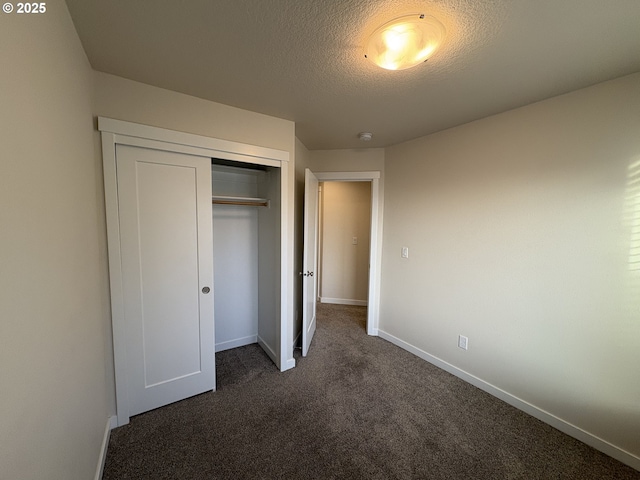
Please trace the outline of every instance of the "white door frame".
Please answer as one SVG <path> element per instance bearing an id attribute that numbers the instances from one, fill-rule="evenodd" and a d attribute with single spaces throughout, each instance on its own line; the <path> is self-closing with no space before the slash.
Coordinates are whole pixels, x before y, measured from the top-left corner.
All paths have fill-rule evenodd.
<path id="1" fill-rule="evenodd" d="M 362 172 L 313 172 L 320 182 L 336 181 L 357 182 L 371 182 L 371 216 L 370 247 L 368 299 L 367 320 L 367 335 L 378 336 L 378 331 L 380 307 L 380 288 L 381 280 L 380 276 L 382 259 L 383 191 L 380 171 L 364 171 Z"/>
<path id="2" fill-rule="evenodd" d="M 295 366 L 293 355 L 293 315 L 289 313 L 289 305 L 292 297 L 288 285 L 293 283 L 293 270 L 288 261 L 290 248 L 288 211 L 289 167 L 289 152 L 165 129 L 112 119 L 98 117 L 98 129 L 101 133 L 104 177 L 111 301 L 116 399 L 117 426 L 127 424 L 129 420 L 128 395 L 126 381 L 125 319 L 122 280 L 116 162 L 116 144 L 128 145 L 237 161 L 245 163 L 279 167 L 281 172 L 281 264 L 280 333 L 279 358 L 273 360 L 282 372 Z"/>

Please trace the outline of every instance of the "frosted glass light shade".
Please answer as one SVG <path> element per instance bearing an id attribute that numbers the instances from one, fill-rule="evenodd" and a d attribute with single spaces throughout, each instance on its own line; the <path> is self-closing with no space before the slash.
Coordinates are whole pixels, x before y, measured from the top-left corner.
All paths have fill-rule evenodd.
<path id="1" fill-rule="evenodd" d="M 439 47 L 445 35 L 444 26 L 434 17 L 416 14 L 399 17 L 383 25 L 374 31 L 367 44 L 365 56 L 374 63 L 383 68 L 390 70 L 401 70 L 415 66 L 427 60 Z"/>

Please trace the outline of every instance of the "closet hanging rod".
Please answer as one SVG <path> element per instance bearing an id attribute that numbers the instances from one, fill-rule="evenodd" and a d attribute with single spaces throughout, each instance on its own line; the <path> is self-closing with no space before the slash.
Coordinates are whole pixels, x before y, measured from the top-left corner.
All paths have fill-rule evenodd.
<path id="1" fill-rule="evenodd" d="M 262 206 L 269 207 L 269 200 L 264 198 L 246 197 L 222 196 L 212 196 L 212 204 L 232 205 L 251 206 Z"/>

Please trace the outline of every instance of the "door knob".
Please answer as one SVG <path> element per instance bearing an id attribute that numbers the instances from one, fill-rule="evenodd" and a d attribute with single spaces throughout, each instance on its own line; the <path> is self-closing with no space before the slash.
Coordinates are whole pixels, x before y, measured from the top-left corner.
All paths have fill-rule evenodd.
<path id="1" fill-rule="evenodd" d="M 202 293 L 207 294 L 210 292 L 210 288 L 207 286 L 206 286 L 202 288 Z"/>

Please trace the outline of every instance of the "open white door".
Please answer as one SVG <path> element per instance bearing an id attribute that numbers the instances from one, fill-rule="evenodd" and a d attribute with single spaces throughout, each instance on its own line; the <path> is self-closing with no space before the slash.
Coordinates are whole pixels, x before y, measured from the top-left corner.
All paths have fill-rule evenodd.
<path id="1" fill-rule="evenodd" d="M 318 179 L 310 170 L 306 168 L 305 175 L 304 233 L 303 270 L 301 274 L 303 278 L 303 309 L 302 342 L 302 355 L 306 356 L 308 352 L 316 326 L 316 293 L 317 277 L 316 273 L 317 253 L 318 201 Z"/>
<path id="2" fill-rule="evenodd" d="M 213 278 L 210 158 L 117 144 L 116 157 L 124 319 L 123 323 L 128 416 L 138 414 L 215 388 L 213 295 L 211 291 Z"/>

